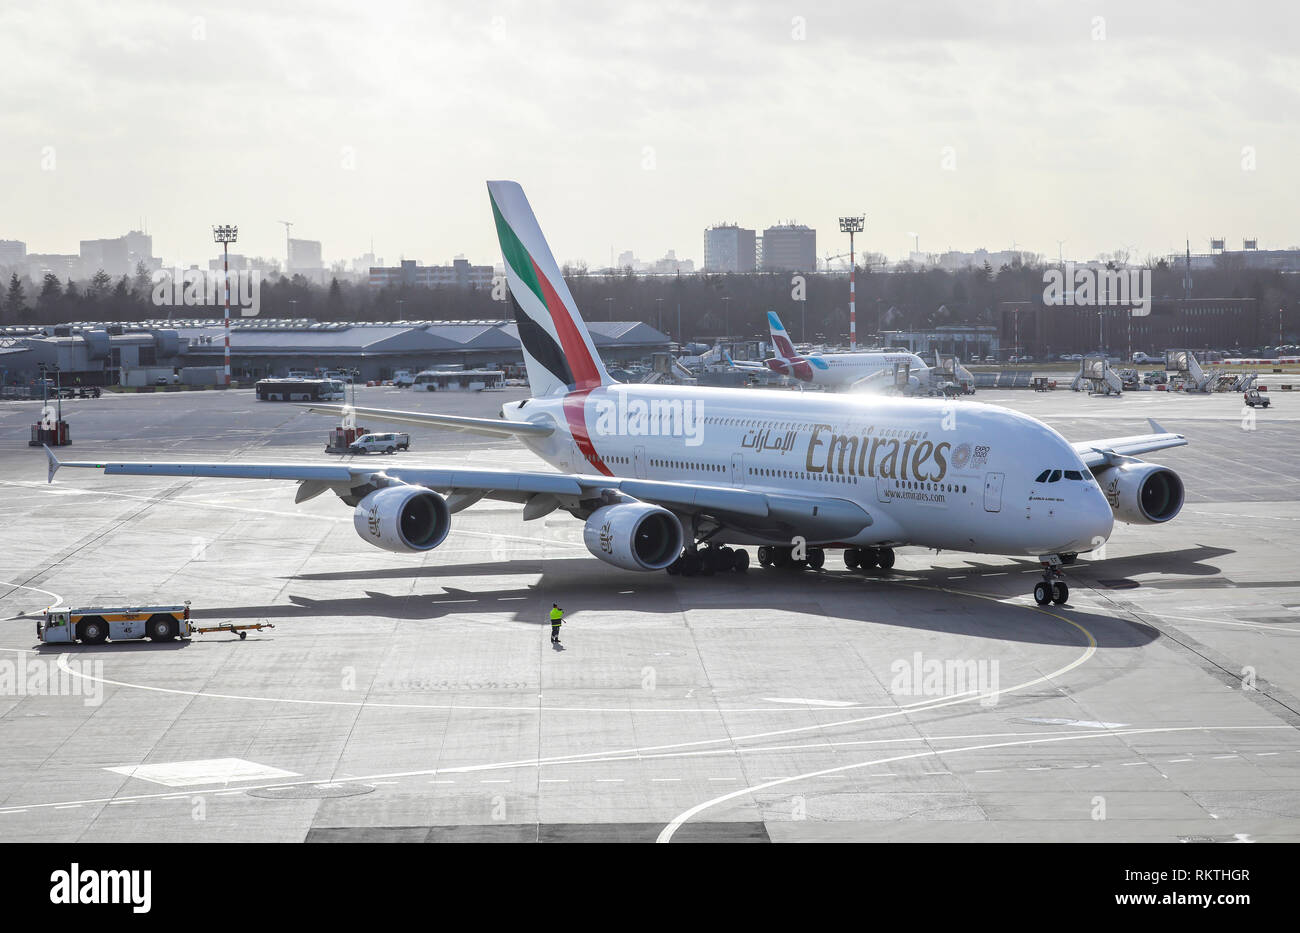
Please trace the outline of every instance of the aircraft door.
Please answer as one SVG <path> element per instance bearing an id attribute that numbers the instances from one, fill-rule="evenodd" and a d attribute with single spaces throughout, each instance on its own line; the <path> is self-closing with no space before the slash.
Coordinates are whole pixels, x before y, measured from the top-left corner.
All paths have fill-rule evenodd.
<path id="1" fill-rule="evenodd" d="M 985 478 L 984 495 L 984 509 L 989 512 L 999 512 L 1001 508 L 1001 501 L 1004 473 L 988 473 Z"/>
<path id="2" fill-rule="evenodd" d="M 731 461 L 731 481 L 734 486 L 743 486 L 745 483 L 744 479 L 745 471 L 744 473 L 743 455 L 738 453 L 733 453 Z"/>
<path id="3" fill-rule="evenodd" d="M 636 477 L 640 479 L 647 479 L 647 467 L 646 452 L 644 446 L 639 446 L 634 449 L 634 467 Z"/>

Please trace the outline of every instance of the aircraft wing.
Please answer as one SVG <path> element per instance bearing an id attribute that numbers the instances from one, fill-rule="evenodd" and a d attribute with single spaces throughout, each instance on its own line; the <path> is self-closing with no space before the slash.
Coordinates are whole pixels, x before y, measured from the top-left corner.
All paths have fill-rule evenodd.
<path id="1" fill-rule="evenodd" d="M 1165 431 L 1154 419 L 1147 419 L 1154 433 L 1081 442 L 1072 445 L 1088 468 L 1095 471 L 1128 458 L 1164 449 L 1186 445 L 1188 441 L 1184 435 Z"/>
<path id="2" fill-rule="evenodd" d="M 312 403 L 299 406 L 315 413 L 343 416 L 350 413 L 356 416 L 392 423 L 431 427 L 499 437 L 532 436 L 547 436 L 555 430 L 547 425 L 499 419 L 467 417 L 431 413 Z"/>
<path id="3" fill-rule="evenodd" d="M 619 498 L 617 494 L 667 508 L 679 514 L 709 518 L 730 527 L 759 532 L 802 535 L 815 540 L 833 540 L 850 537 L 873 523 L 870 515 L 858 505 L 846 499 L 767 493 L 716 485 L 549 472 L 400 466 L 391 464 L 236 463 L 95 461 L 60 461 L 47 446 L 50 482 L 60 467 L 101 469 L 105 475 L 165 476 L 289 480 L 300 484 L 294 501 L 301 502 L 332 489 L 342 495 L 367 487 L 401 484 L 425 486 L 446 495 L 453 513 L 483 498 L 523 503 L 525 519 L 539 517 L 556 508 L 585 510 Z"/>

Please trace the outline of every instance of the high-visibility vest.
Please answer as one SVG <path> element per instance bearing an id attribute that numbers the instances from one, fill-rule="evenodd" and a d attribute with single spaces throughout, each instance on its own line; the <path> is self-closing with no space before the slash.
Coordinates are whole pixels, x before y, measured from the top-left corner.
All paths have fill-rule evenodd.
<path id="1" fill-rule="evenodd" d="M 550 617 L 552 622 L 560 621 L 562 619 L 563 611 L 558 608 L 553 608 L 550 612 Z"/>

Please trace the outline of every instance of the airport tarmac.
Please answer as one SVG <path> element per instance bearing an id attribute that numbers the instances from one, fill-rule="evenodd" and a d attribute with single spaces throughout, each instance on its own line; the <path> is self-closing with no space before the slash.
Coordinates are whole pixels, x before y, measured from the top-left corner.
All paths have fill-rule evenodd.
<path id="1" fill-rule="evenodd" d="M 371 549 L 353 531 L 351 509 L 327 495 L 295 507 L 292 483 L 124 477 L 67 469 L 47 486 L 45 454 L 26 443 L 40 403 L 0 402 L 0 841 L 702 840 L 753 841 L 1268 841 L 1300 839 L 1300 483 L 1300 394 L 1275 393 L 1273 408 L 1247 413 L 1236 395 L 1194 396 L 1149 392 L 1104 399 L 1063 391 L 982 391 L 974 400 L 1008 405 L 1046 420 L 1073 441 L 1147 432 L 1146 417 L 1188 436 L 1191 445 L 1150 457 L 1181 472 L 1188 503 L 1166 526 L 1118 526 L 1101 560 L 1084 556 L 1068 570 L 1070 605 L 1039 609 L 1029 595 L 1039 567 L 1030 560 L 901 548 L 894 571 L 848 571 L 834 552 L 821 573 L 765 569 L 698 579 L 618 571 L 587 554 L 578 521 L 560 512 L 526 524 L 517 507 L 486 501 L 454 516 L 450 538 L 434 552 L 407 556 Z M 61 458 L 321 460 L 331 419 L 237 391 L 118 395 L 63 403 L 74 441 Z M 243 641 L 223 633 L 163 645 L 37 646 L 31 614 L 50 604 L 175 603 L 190 599 L 199 622 L 274 623 Z M 410 427 L 412 447 L 399 461 L 546 468 L 516 443 Z M 520 392 L 426 394 L 359 388 L 357 404 L 490 416 Z M 551 648 L 545 614 L 554 600 L 568 611 L 561 652 Z M 50 696 L 25 674 L 60 684 Z"/>

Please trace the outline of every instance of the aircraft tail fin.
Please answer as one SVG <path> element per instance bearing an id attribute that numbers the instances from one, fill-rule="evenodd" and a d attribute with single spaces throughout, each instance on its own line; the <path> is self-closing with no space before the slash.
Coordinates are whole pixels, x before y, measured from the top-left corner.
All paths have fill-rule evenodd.
<path id="1" fill-rule="evenodd" d="M 512 303 L 532 394 L 540 397 L 564 391 L 587 389 L 612 383 L 585 324 L 520 185 L 511 181 L 488 181 L 488 189 Z"/>
<path id="2" fill-rule="evenodd" d="M 770 329 L 776 355 L 783 360 L 793 359 L 797 355 L 793 345 L 778 315 L 773 311 L 768 311 L 768 317 Z"/>

